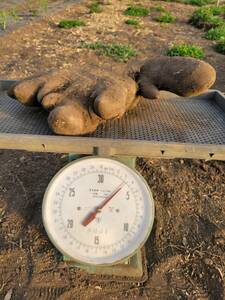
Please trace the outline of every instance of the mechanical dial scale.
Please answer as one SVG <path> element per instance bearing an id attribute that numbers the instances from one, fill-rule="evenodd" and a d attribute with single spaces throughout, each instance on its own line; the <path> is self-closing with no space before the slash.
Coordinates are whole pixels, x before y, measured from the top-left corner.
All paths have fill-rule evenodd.
<path id="1" fill-rule="evenodd" d="M 142 272 L 140 250 L 146 241 L 151 231 L 154 218 L 154 204 L 152 195 L 148 185 L 139 173 L 133 169 L 115 159 L 96 157 L 88 157 L 76 160 L 68 164 L 55 175 L 51 181 L 45 193 L 42 212 L 44 225 L 47 233 L 50 239 L 55 246 L 63 255 L 66 261 L 72 263 L 73 266 L 79 267 L 93 273 L 111 274 L 115 275 L 140 276 Z M 131 272 L 128 271 L 129 267 Z"/>

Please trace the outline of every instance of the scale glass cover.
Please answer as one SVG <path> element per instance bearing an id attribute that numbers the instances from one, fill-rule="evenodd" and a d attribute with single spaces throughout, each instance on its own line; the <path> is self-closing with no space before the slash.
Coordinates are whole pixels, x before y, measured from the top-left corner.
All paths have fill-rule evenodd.
<path id="1" fill-rule="evenodd" d="M 147 183 L 139 173 L 122 163 L 112 159 L 97 157 L 91 157 L 77 160 L 67 165 L 56 174 L 51 181 L 45 193 L 42 210 L 44 226 L 51 241 L 62 254 L 68 257 L 72 260 L 85 264 L 96 265 L 110 265 L 117 264 L 135 254 L 137 250 L 143 246 L 149 235 L 153 225 L 154 215 L 154 204 L 152 195 Z"/>

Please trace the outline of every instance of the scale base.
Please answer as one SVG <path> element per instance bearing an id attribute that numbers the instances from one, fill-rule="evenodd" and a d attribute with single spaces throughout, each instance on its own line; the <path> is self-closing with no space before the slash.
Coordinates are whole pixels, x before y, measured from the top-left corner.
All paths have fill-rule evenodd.
<path id="1" fill-rule="evenodd" d="M 63 259 L 65 263 L 66 262 L 69 267 L 74 268 L 78 268 L 83 270 L 90 274 L 101 275 L 117 276 L 122 277 L 127 277 L 142 278 L 144 270 L 143 267 L 143 251 L 139 250 L 134 254 L 134 255 L 125 261 L 121 263 L 111 266 L 100 266 L 88 265 L 80 263 L 73 261 L 64 255 Z"/>

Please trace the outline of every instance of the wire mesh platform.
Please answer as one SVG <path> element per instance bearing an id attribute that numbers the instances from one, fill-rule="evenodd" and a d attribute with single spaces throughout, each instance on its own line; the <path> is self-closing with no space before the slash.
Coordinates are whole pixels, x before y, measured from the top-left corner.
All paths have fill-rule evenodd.
<path id="1" fill-rule="evenodd" d="M 225 159 L 225 98 L 223 94 L 214 90 L 200 96 L 189 98 L 182 98 L 149 100 L 143 99 L 136 108 L 126 114 L 123 118 L 109 121 L 99 126 L 95 133 L 84 137 L 78 137 L 58 136 L 53 134 L 49 128 L 47 122 L 47 116 L 49 115 L 40 108 L 25 107 L 14 99 L 9 98 L 4 90 L 11 84 L 6 82 L 0 86 L 0 148 L 15 149 L 22 149 L 32 151 L 40 151 L 70 153 L 72 152 L 89 154 L 96 150 L 101 151 L 102 155 L 127 155 L 161 157 L 183 157 L 213 159 Z"/>

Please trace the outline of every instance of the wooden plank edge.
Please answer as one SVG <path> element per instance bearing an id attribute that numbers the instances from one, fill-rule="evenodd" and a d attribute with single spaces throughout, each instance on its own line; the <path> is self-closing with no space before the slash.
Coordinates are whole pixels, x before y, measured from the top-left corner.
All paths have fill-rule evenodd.
<path id="1" fill-rule="evenodd" d="M 137 156 L 157 158 L 190 158 L 210 160 L 225 160 L 225 145 L 205 144 L 177 143 L 166 143 L 150 141 L 136 140 L 128 140 L 96 138 L 61 136 L 30 135 L 18 134 L 0 134 L 0 149 L 23 150 L 34 152 L 66 153 L 91 154 L 95 154 L 103 156 L 121 155 L 128 156 Z"/>

